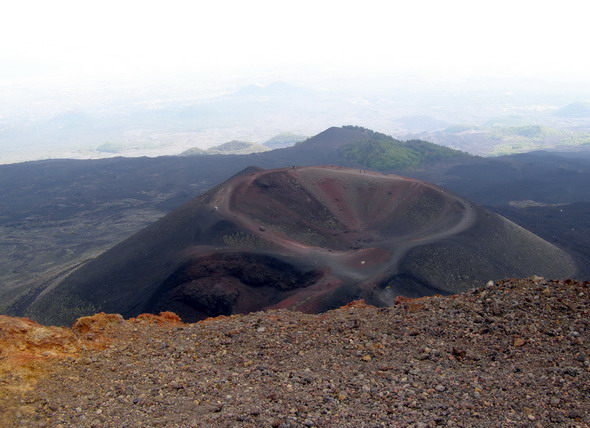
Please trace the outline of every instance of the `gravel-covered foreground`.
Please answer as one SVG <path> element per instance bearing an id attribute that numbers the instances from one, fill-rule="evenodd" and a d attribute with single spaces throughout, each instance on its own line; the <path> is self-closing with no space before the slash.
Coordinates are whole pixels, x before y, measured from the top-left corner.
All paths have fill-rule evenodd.
<path id="1" fill-rule="evenodd" d="M 401 302 L 394 307 L 382 309 L 358 305 L 317 315 L 278 311 L 215 319 L 195 324 L 158 325 L 120 321 L 109 333 L 114 341 L 104 351 L 86 351 L 78 358 L 63 359 L 52 375 L 40 381 L 35 390 L 24 397 L 16 426 L 91 426 L 136 427 L 147 426 L 360 427 L 403 426 L 424 427 L 447 426 L 477 427 L 528 426 L 590 427 L 590 283 L 536 279 L 503 281 L 455 297 L 435 297 Z M 90 343 L 98 332 L 79 330 L 81 340 Z"/>

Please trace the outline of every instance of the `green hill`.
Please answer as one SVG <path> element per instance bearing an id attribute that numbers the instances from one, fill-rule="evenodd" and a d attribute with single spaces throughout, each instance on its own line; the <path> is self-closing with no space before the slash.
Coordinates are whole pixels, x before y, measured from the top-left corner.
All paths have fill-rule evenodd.
<path id="1" fill-rule="evenodd" d="M 216 146 L 212 147 L 207 150 L 207 153 L 212 154 L 247 154 L 263 152 L 269 150 L 269 148 L 259 144 L 255 143 L 248 142 L 242 141 L 235 140 Z"/>
<path id="2" fill-rule="evenodd" d="M 235 140 L 204 150 L 196 147 L 187 150 L 181 153 L 181 156 L 191 156 L 214 155 L 220 154 L 229 155 L 238 154 L 242 155 L 263 152 L 271 150 L 267 147 L 256 143 Z"/>
<path id="3" fill-rule="evenodd" d="M 552 135 L 557 135 L 557 131 L 545 126 L 535 125 L 528 125 L 524 126 L 502 127 L 497 126 L 493 127 L 490 132 L 492 136 L 499 138 L 514 137 L 522 137 L 532 139 L 545 138 Z"/>
<path id="4" fill-rule="evenodd" d="M 421 140 L 400 141 L 384 134 L 360 128 L 363 132 L 363 138 L 353 143 L 348 144 L 342 147 L 340 153 L 343 158 L 357 163 L 367 168 L 383 171 L 398 169 L 416 169 L 427 163 L 447 158 L 462 156 L 469 156 L 465 153 Z M 359 127 L 347 127 L 356 129 Z"/>

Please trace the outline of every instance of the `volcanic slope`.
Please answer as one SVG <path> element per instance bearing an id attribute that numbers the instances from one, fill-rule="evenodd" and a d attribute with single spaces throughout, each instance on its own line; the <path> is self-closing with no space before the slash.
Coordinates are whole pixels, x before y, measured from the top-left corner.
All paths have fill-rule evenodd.
<path id="1" fill-rule="evenodd" d="M 132 316 L 145 312 L 174 311 L 186 321 L 195 321 L 210 316 L 249 312 L 271 308 L 288 308 L 310 313 L 325 311 L 360 297 L 379 306 L 390 305 L 397 296 L 419 297 L 425 295 L 458 293 L 491 280 L 535 274 L 555 278 L 567 277 L 575 273 L 576 266 L 568 254 L 507 220 L 437 186 L 404 177 L 336 167 L 302 167 L 271 170 L 248 169 L 192 201 L 82 266 L 58 283 L 49 287 L 28 307 L 26 315 L 47 324 L 68 324 L 77 317 L 102 311 Z"/>

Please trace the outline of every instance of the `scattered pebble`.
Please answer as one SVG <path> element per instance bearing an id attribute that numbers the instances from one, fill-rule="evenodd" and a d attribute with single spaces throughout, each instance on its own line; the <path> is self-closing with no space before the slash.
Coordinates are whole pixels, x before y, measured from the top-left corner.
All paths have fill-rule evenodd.
<path id="1" fill-rule="evenodd" d="M 173 427 L 196 426 L 218 427 L 227 426 L 316 427 L 333 426 L 412 426 L 421 428 L 440 426 L 590 426 L 590 401 L 587 396 L 590 379 L 588 348 L 590 341 L 590 302 L 587 283 L 535 279 L 502 281 L 456 296 L 419 299 L 420 311 L 407 310 L 414 302 L 403 302 L 390 308 L 354 307 L 313 315 L 282 310 L 218 319 L 182 326 L 120 322 L 103 351 L 89 348 L 74 359 L 44 358 L 56 367 L 52 375 L 40 379 L 35 389 L 24 394 L 18 408 L 18 421 L 8 426 L 160 426 Z M 105 340 L 99 332 L 94 332 L 93 342 Z"/>

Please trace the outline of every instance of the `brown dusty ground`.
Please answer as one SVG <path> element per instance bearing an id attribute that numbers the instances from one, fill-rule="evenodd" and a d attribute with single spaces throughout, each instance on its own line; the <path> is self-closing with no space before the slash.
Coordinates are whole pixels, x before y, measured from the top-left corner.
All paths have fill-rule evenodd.
<path id="1" fill-rule="evenodd" d="M 543 427 L 590 427 L 590 283 L 534 279 L 504 281 L 452 297 L 399 299 L 394 307 L 379 309 L 358 303 L 322 314 L 310 315 L 282 310 L 211 319 L 194 324 L 183 324 L 172 314 L 142 316 L 125 322 L 120 316 L 101 314 L 80 319 L 71 329 L 46 327 L 21 319 L 0 317 L 0 406 L 3 426 L 97 426 L 130 427 L 153 426 L 352 427 L 403 426 L 424 427 L 447 426 L 480 427 L 524 426 Z"/>

